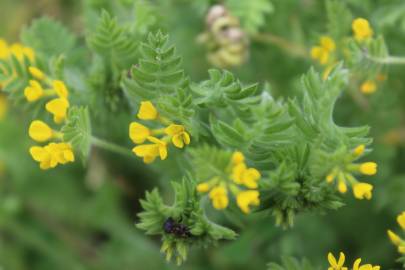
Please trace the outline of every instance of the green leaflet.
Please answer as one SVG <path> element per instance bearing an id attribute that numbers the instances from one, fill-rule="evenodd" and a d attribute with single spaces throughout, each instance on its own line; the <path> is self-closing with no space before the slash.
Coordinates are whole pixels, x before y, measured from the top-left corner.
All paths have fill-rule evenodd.
<path id="1" fill-rule="evenodd" d="M 240 18 L 243 26 L 247 32 L 252 33 L 256 33 L 259 29 L 265 22 L 265 16 L 273 11 L 273 7 L 272 3 L 268 0 L 252 0 L 248 1 L 230 0 L 226 0 L 225 3 L 230 9 L 232 14 Z"/>
<path id="2" fill-rule="evenodd" d="M 173 182 L 172 184 L 175 194 L 175 198 L 174 203 L 170 206 L 164 204 L 159 192 L 155 189 L 151 192 L 147 192 L 145 199 L 140 201 L 144 211 L 138 214 L 140 221 L 136 226 L 140 229 L 145 230 L 147 234 L 162 236 L 162 252 L 166 253 L 166 259 L 171 260 L 173 256 L 179 265 L 187 258 L 187 251 L 192 245 L 196 245 L 206 247 L 210 245 L 215 244 L 220 240 L 230 240 L 235 238 L 236 234 L 231 230 L 211 222 L 206 216 L 203 209 L 200 204 L 200 199 L 196 191 L 195 184 L 189 177 L 184 179 L 179 183 Z M 190 235 L 186 236 L 180 236 L 164 229 L 169 219 L 172 219 L 175 224 L 181 224 L 187 227 Z"/>
<path id="3" fill-rule="evenodd" d="M 62 128 L 63 138 L 65 142 L 71 143 L 72 146 L 75 152 L 80 154 L 80 156 L 84 164 L 86 162 L 90 151 L 91 145 L 91 125 L 88 110 L 86 107 L 71 107 L 68 113 L 66 124 Z"/>
<path id="4" fill-rule="evenodd" d="M 21 39 L 25 45 L 27 45 L 33 48 L 37 54 L 39 54 L 45 57 L 45 59 L 50 59 L 51 57 L 66 53 L 73 49 L 75 45 L 76 41 L 76 37 L 67 29 L 60 23 L 52 19 L 47 17 L 43 17 L 34 21 L 29 28 L 24 29 L 21 35 Z"/>

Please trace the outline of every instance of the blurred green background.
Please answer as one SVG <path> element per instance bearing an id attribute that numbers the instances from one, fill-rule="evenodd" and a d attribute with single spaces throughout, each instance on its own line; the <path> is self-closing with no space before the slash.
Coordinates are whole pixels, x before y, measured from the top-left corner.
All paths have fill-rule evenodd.
<path id="1" fill-rule="evenodd" d="M 11 108 L 6 119 L 0 122 L 0 160 L 6 169 L 0 176 L 0 269 L 10 270 L 31 269 L 133 269 L 177 269 L 174 265 L 166 263 L 159 252 L 160 240 L 146 236 L 134 226 L 140 209 L 138 200 L 144 196 L 144 191 L 156 186 L 163 188 L 163 193 L 170 194 L 166 177 L 145 169 L 136 159 L 130 160 L 102 151 L 95 150 L 87 170 L 78 163 L 45 172 L 39 170 L 28 154 L 30 143 L 26 130 L 31 117 Z M 379 174 L 371 180 L 376 189 L 372 201 L 359 201 L 346 194 L 346 206 L 336 211 L 323 214 L 305 213 L 298 216 L 292 229 L 284 229 L 275 226 L 272 218 L 257 221 L 253 219 L 240 233 L 238 240 L 205 250 L 194 249 L 181 269 L 265 269 L 268 262 L 279 261 L 281 256 L 288 255 L 306 258 L 325 269 L 327 252 L 345 251 L 349 262 L 360 256 L 365 261 L 380 265 L 385 269 L 398 269 L 401 265 L 394 262 L 399 255 L 386 237 L 386 229 L 399 229 L 395 222 L 396 215 L 405 209 L 405 131 L 404 112 L 405 106 L 404 67 L 391 65 L 387 70 L 389 79 L 377 92 L 366 100 L 368 109 L 360 108 L 349 95 L 344 95 L 337 106 L 336 117 L 339 124 L 352 126 L 367 124 L 371 126 L 371 136 L 375 138 L 374 151 L 368 158 L 379 163 Z M 276 98 L 299 95 L 298 78 L 313 65 L 309 57 L 298 55 L 282 46 L 252 39 L 249 62 L 233 70 L 243 82 L 258 82 L 262 85 L 268 82 Z M 164 21 L 165 31 L 169 33 L 183 59 L 186 72 L 196 81 L 206 78 L 209 65 L 205 58 L 205 50 L 194 41 L 204 29 L 205 8 L 216 1 L 152 1 L 160 15 L 158 19 Z M 0 0 L 0 37 L 12 42 L 18 41 L 20 31 L 34 19 L 46 15 L 61 21 L 77 34 L 81 43 L 85 40 L 84 26 L 86 22 L 84 15 L 88 4 L 117 5 L 126 1 L 32 0 Z M 313 0 L 272 0 L 274 11 L 266 15 L 266 22 L 259 31 L 277 36 L 307 50 L 317 42 L 318 35 L 325 32 L 325 1 Z M 377 33 L 383 33 L 392 55 L 405 55 L 405 1 L 385 0 L 347 0 L 348 4 L 354 14 L 368 18 Z"/>

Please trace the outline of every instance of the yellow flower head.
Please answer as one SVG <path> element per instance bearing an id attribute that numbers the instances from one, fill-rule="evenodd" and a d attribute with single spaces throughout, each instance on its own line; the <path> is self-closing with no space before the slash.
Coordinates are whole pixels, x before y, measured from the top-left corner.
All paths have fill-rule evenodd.
<path id="1" fill-rule="evenodd" d="M 139 144 L 144 143 L 149 136 L 151 136 L 151 132 L 148 128 L 143 125 L 136 122 L 132 122 L 130 125 L 129 132 L 129 136 L 134 143 Z"/>
<path id="2" fill-rule="evenodd" d="M 45 74 L 39 69 L 35 67 L 32 66 L 28 68 L 30 73 L 35 79 L 39 80 L 43 80 L 45 78 Z"/>
<path id="3" fill-rule="evenodd" d="M 171 124 L 166 128 L 165 128 L 164 132 L 168 135 L 172 137 L 172 142 L 175 146 L 179 148 L 183 148 L 185 146 L 183 145 L 188 145 L 190 142 L 190 136 L 185 130 L 184 126 L 182 125 Z"/>
<path id="4" fill-rule="evenodd" d="M 345 267 L 344 268 L 345 257 L 344 253 L 340 251 L 339 260 L 335 260 L 337 259 L 333 256 L 333 254 L 329 252 L 328 255 L 328 259 L 330 266 L 328 269 L 329 270 L 346 270 L 349 268 Z"/>
<path id="5" fill-rule="evenodd" d="M 66 117 L 68 108 L 69 108 L 69 101 L 63 98 L 57 98 L 48 102 L 45 107 L 47 111 L 53 114 L 55 123 L 60 123 L 64 121 Z"/>
<path id="6" fill-rule="evenodd" d="M 380 270 L 380 266 L 373 266 L 370 264 L 360 265 L 361 261 L 361 258 L 360 258 L 356 259 L 356 260 L 353 265 L 353 270 Z"/>
<path id="7" fill-rule="evenodd" d="M 5 116 L 7 112 L 8 106 L 7 100 L 5 95 L 0 94 L 0 120 L 4 119 Z"/>
<path id="8" fill-rule="evenodd" d="M 361 164 L 360 165 L 359 170 L 362 174 L 367 175 L 375 175 L 377 172 L 377 164 L 374 162 L 366 162 Z"/>
<path id="9" fill-rule="evenodd" d="M 364 154 L 365 150 L 365 146 L 366 145 L 362 144 L 358 146 L 353 150 L 353 154 L 357 157 L 358 157 Z"/>
<path id="10" fill-rule="evenodd" d="M 399 215 L 398 214 L 397 221 L 399 225 L 400 225 L 403 230 L 405 230 L 405 211 L 403 212 Z"/>
<path id="11" fill-rule="evenodd" d="M 141 102 L 141 105 L 137 116 L 139 119 L 146 120 L 153 120 L 157 119 L 158 115 L 158 113 L 156 109 L 153 104 L 149 101 L 143 101 L 145 102 Z"/>
<path id="12" fill-rule="evenodd" d="M 251 189 L 254 189 L 258 187 L 258 180 L 259 182 L 261 176 L 259 171 L 254 168 L 247 168 L 245 164 L 241 163 L 233 167 L 232 173 L 232 177 L 233 181 L 237 184 L 243 184 L 247 187 Z"/>
<path id="13" fill-rule="evenodd" d="M 323 65 L 327 64 L 330 58 L 330 54 L 336 49 L 336 45 L 333 39 L 327 36 L 321 36 L 320 41 L 320 46 L 314 46 L 311 50 L 311 56 L 314 60 L 318 60 L 321 65 Z"/>
<path id="14" fill-rule="evenodd" d="M 34 140 L 38 142 L 44 142 L 50 139 L 53 135 L 53 131 L 48 125 L 41 121 L 37 120 L 36 120 L 32 122 L 29 128 L 29 136 Z"/>
<path id="15" fill-rule="evenodd" d="M 24 59 L 24 56 L 27 57 L 32 63 L 35 59 L 35 54 L 32 48 L 26 47 L 19 43 L 16 43 L 11 45 L 10 50 L 11 54 L 13 54 L 21 63 Z"/>
<path id="16" fill-rule="evenodd" d="M 321 36 L 320 40 L 320 44 L 323 49 L 329 52 L 331 52 L 335 51 L 336 47 L 336 45 L 333 39 L 327 36 Z"/>
<path id="17" fill-rule="evenodd" d="M 210 191 L 209 196 L 212 201 L 214 208 L 215 208 L 219 210 L 227 208 L 229 201 L 226 188 L 222 186 L 219 186 L 215 187 Z"/>
<path id="18" fill-rule="evenodd" d="M 237 152 L 234 152 L 232 156 L 231 161 L 233 165 L 237 165 L 243 163 L 244 163 L 245 159 L 244 154 L 239 151 L 235 151 Z"/>
<path id="19" fill-rule="evenodd" d="M 361 92 L 365 94 L 370 94 L 374 93 L 377 89 L 377 86 L 375 82 L 370 80 L 366 80 L 368 81 L 363 82 L 360 87 Z"/>
<path id="20" fill-rule="evenodd" d="M 55 168 L 59 164 L 65 164 L 69 162 L 73 162 L 75 160 L 73 151 L 70 144 L 64 143 L 51 143 L 44 147 L 35 146 L 30 148 L 30 154 L 34 160 L 40 163 L 40 169 L 46 170 L 51 168 Z"/>
<path id="21" fill-rule="evenodd" d="M 369 201 L 372 197 L 372 191 L 373 187 L 371 184 L 365 183 L 356 183 L 352 186 L 353 190 L 353 193 L 355 197 L 355 198 L 360 199 L 360 200 L 365 198 Z"/>
<path id="22" fill-rule="evenodd" d="M 0 59 L 7 59 L 9 56 L 9 49 L 8 45 L 6 41 L 2 39 L 0 39 Z"/>
<path id="23" fill-rule="evenodd" d="M 156 157 L 160 156 L 161 160 L 163 160 L 167 158 L 167 143 L 154 137 L 150 136 L 147 139 L 154 144 L 149 144 L 141 145 L 134 147 L 132 151 L 139 157 L 142 157 L 144 162 L 147 164 L 152 163 L 156 158 Z"/>
<path id="24" fill-rule="evenodd" d="M 59 80 L 53 80 L 52 83 L 53 88 L 57 95 L 61 98 L 67 99 L 68 97 L 68 90 L 64 82 Z"/>
<path id="25" fill-rule="evenodd" d="M 372 37 L 373 33 L 373 31 L 369 23 L 366 19 L 362 18 L 356 18 L 352 23 L 352 29 L 356 40 L 360 42 L 369 38 Z"/>
<path id="26" fill-rule="evenodd" d="M 44 91 L 41 85 L 38 81 L 34 80 L 30 80 L 29 82 L 29 86 L 27 86 L 24 90 L 24 94 L 27 100 L 27 101 L 32 102 L 36 101 L 44 95 Z"/>
<path id="27" fill-rule="evenodd" d="M 237 194 L 237 198 L 236 199 L 238 207 L 245 213 L 247 214 L 250 213 L 250 205 L 257 206 L 260 204 L 259 196 L 259 192 L 256 190 L 245 190 L 247 191 L 242 191 Z"/>
<path id="28" fill-rule="evenodd" d="M 203 193 L 208 192 L 210 188 L 210 187 L 209 183 L 203 182 L 205 183 L 202 183 L 198 184 L 196 188 L 198 192 Z"/>
<path id="29" fill-rule="evenodd" d="M 401 244 L 402 240 L 399 236 L 390 230 L 387 230 L 387 233 L 390 240 L 394 245 L 399 246 Z"/>

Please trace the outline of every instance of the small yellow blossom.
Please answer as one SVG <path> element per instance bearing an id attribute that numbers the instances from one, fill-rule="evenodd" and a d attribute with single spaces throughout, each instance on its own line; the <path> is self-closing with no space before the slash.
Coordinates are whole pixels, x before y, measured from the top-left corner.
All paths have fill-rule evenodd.
<path id="1" fill-rule="evenodd" d="M 318 60 L 321 65 L 324 65 L 328 63 L 330 58 L 330 54 L 334 52 L 336 48 L 335 41 L 334 43 L 333 39 L 327 36 L 322 36 L 320 39 L 320 45 L 318 46 L 314 46 L 311 50 L 311 56 L 314 60 Z"/>
<path id="2" fill-rule="evenodd" d="M 387 230 L 387 233 L 389 238 L 394 245 L 399 246 L 401 243 L 402 239 L 396 234 L 390 230 Z"/>
<path id="3" fill-rule="evenodd" d="M 242 191 L 237 194 L 237 198 L 236 199 L 238 207 L 245 213 L 247 214 L 250 213 L 250 205 L 257 206 L 260 204 L 259 196 L 259 192 L 256 190 L 245 190 L 247 191 Z"/>
<path id="4" fill-rule="evenodd" d="M 362 174 L 367 175 L 375 175 L 377 172 L 377 164 L 374 162 L 366 162 L 361 164 L 360 165 L 359 170 Z"/>
<path id="5" fill-rule="evenodd" d="M 347 192 L 347 187 L 345 178 L 343 174 L 344 173 L 339 173 L 338 178 L 338 191 L 343 194 Z"/>
<path id="6" fill-rule="evenodd" d="M 7 59 L 9 56 L 9 49 L 8 45 L 6 41 L 2 39 L 0 39 L 0 59 Z"/>
<path id="7" fill-rule="evenodd" d="M 372 191 L 373 187 L 371 184 L 365 183 L 355 183 L 352 187 L 354 196 L 358 199 L 362 199 L 367 198 L 365 199 L 370 200 L 372 197 Z"/>
<path id="8" fill-rule="evenodd" d="M 4 116 L 5 118 L 7 112 L 8 106 L 7 100 L 5 95 L 0 94 L 0 120 L 4 119 Z"/>
<path id="9" fill-rule="evenodd" d="M 34 140 L 38 142 L 43 142 L 47 141 L 52 138 L 53 134 L 53 130 L 45 123 L 41 121 L 37 120 L 36 120 L 32 122 L 29 128 L 29 136 Z"/>
<path id="10" fill-rule="evenodd" d="M 243 163 L 245 160 L 244 155 L 239 151 L 235 151 L 237 152 L 234 152 L 231 159 L 232 159 L 232 163 L 233 165 L 237 165 Z"/>
<path id="11" fill-rule="evenodd" d="M 210 188 L 210 187 L 209 183 L 203 182 L 205 183 L 202 183 L 198 184 L 196 188 L 198 192 L 203 193 L 208 192 Z"/>
<path id="12" fill-rule="evenodd" d="M 222 186 L 219 186 L 215 187 L 210 191 L 209 196 L 212 201 L 214 208 L 215 208 L 219 210 L 227 208 L 229 201 L 226 188 Z"/>
<path id="13" fill-rule="evenodd" d="M 143 101 L 145 102 L 141 102 L 141 105 L 137 116 L 139 119 L 146 120 L 153 120 L 157 119 L 158 115 L 158 113 L 156 109 L 153 104 L 149 101 Z"/>
<path id="14" fill-rule="evenodd" d="M 73 151 L 70 144 L 64 143 L 51 143 L 44 147 L 35 146 L 31 147 L 29 151 L 31 155 L 34 160 L 40 163 L 40 169 L 46 170 L 51 168 L 55 168 L 59 164 L 65 164 L 69 162 L 73 162 L 75 160 Z"/>
<path id="15" fill-rule="evenodd" d="M 182 125 L 171 124 L 166 128 L 165 128 L 164 132 L 168 135 L 172 137 L 172 142 L 176 147 L 181 148 L 183 148 L 185 144 L 186 145 L 190 144 L 190 136 L 185 130 L 184 126 Z"/>
<path id="16" fill-rule="evenodd" d="M 373 33 L 373 31 L 369 23 L 366 19 L 362 18 L 358 18 L 352 21 L 352 29 L 356 40 L 360 42 L 372 37 Z"/>
<path id="17" fill-rule="evenodd" d="M 361 258 L 357 258 L 359 259 L 356 259 L 353 265 L 353 269 L 351 270 L 380 270 L 380 266 L 373 266 L 370 264 L 368 264 L 360 265 L 361 261 Z"/>
<path id="18" fill-rule="evenodd" d="M 64 82 L 59 80 L 53 80 L 52 83 L 53 88 L 56 93 L 60 98 L 64 98 L 67 99 L 68 97 L 68 90 Z"/>
<path id="19" fill-rule="evenodd" d="M 57 98 L 48 102 L 45 107 L 47 111 L 53 114 L 55 123 L 61 123 L 65 120 L 69 106 L 69 101 L 63 98 Z"/>
<path id="20" fill-rule="evenodd" d="M 18 61 L 22 62 L 24 59 L 24 57 L 27 57 L 32 63 L 35 59 L 35 54 L 32 48 L 26 47 L 19 43 L 15 43 L 11 45 L 9 49 L 10 49 L 10 53 L 14 55 L 18 60 Z"/>
<path id="21" fill-rule="evenodd" d="M 30 73 L 35 79 L 39 80 L 43 80 L 45 78 L 45 74 L 39 69 L 36 67 L 31 66 L 31 67 L 28 68 L 28 69 Z"/>
<path id="22" fill-rule="evenodd" d="M 150 136 L 147 139 L 154 144 L 149 144 L 141 145 L 134 147 L 132 151 L 139 157 L 142 157 L 144 162 L 147 164 L 152 163 L 156 158 L 156 157 L 160 156 L 161 160 L 163 160 L 167 158 L 167 143 L 154 137 Z"/>
<path id="23" fill-rule="evenodd" d="M 329 252 L 328 255 L 328 259 L 330 266 L 328 269 L 329 270 L 348 270 L 348 268 L 346 267 L 344 267 L 345 260 L 345 256 L 343 252 L 340 252 L 339 258 L 337 262 L 336 258 L 333 255 L 333 254 Z"/>
<path id="24" fill-rule="evenodd" d="M 403 212 L 399 215 L 398 214 L 397 221 L 399 225 L 400 225 L 403 230 L 405 230 L 405 211 Z"/>
<path id="25" fill-rule="evenodd" d="M 365 94 L 370 94 L 374 93 L 377 89 L 377 86 L 375 82 L 370 80 L 366 80 L 368 81 L 363 82 L 360 87 L 361 92 Z"/>
<path id="26" fill-rule="evenodd" d="M 132 122 L 130 125 L 129 132 L 129 136 L 134 143 L 139 144 L 144 143 L 149 136 L 151 136 L 151 132 L 150 129 L 141 124 L 136 122 Z"/>
<path id="27" fill-rule="evenodd" d="M 258 170 L 257 170 L 253 168 L 247 168 L 245 164 L 243 163 L 242 163 L 235 166 L 234 167 L 232 171 L 232 177 L 233 181 L 237 184 L 243 184 L 247 187 L 253 189 L 257 188 L 258 186 L 258 182 L 261 176 Z"/>
<path id="28" fill-rule="evenodd" d="M 43 96 L 44 95 L 44 91 L 41 85 L 38 81 L 34 80 L 30 80 L 29 82 L 29 86 L 27 86 L 24 90 L 24 94 L 26 98 L 29 102 L 33 102 L 37 100 Z"/>
<path id="29" fill-rule="evenodd" d="M 358 146 L 353 150 L 354 155 L 357 157 L 358 157 L 364 154 L 365 150 L 365 146 L 366 145 L 362 144 Z"/>

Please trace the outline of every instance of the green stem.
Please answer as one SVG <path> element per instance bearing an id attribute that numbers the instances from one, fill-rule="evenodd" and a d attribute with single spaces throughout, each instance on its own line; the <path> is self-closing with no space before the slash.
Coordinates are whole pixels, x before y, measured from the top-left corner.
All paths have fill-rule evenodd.
<path id="1" fill-rule="evenodd" d="M 91 141 L 94 146 L 122 155 L 129 156 L 133 157 L 133 156 L 132 152 L 128 149 L 110 142 L 94 137 L 92 137 Z"/>
<path id="2" fill-rule="evenodd" d="M 405 64 L 405 57 L 392 56 L 382 57 L 375 57 L 368 55 L 366 55 L 367 59 L 368 59 L 374 62 L 381 64 L 399 64 L 397 65 Z"/>

